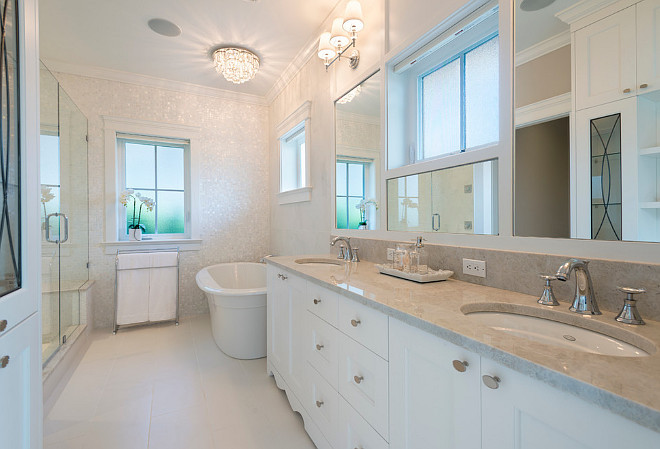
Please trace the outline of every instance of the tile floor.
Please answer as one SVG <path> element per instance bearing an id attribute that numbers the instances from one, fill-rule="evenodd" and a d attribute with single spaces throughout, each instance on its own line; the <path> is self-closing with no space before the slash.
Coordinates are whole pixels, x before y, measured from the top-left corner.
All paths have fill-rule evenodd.
<path id="1" fill-rule="evenodd" d="M 183 320 L 179 326 L 168 324 L 121 330 L 114 336 L 108 331 L 95 333 L 89 349 L 44 422 L 44 449 L 51 449 L 199 449 L 313 449 L 314 445 L 305 432 L 301 417 L 290 409 L 285 393 L 277 388 L 273 379 L 266 374 L 265 359 L 247 361 L 233 359 L 223 354 L 213 342 L 208 315 Z"/>

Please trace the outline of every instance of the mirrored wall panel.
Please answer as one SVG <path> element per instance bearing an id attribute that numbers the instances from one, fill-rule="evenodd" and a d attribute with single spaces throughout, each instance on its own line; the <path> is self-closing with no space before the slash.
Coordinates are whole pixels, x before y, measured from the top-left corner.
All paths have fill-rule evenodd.
<path id="1" fill-rule="evenodd" d="M 387 180 L 388 216 L 388 230 L 399 231 L 438 232 L 468 234 L 489 234 L 494 235 L 498 233 L 497 196 L 498 192 L 497 173 L 497 159 Z"/>
<path id="2" fill-rule="evenodd" d="M 379 229 L 379 224 L 380 173 L 381 155 L 380 105 L 381 73 L 377 72 L 360 84 L 352 89 L 335 102 L 336 126 L 336 193 L 335 197 L 336 209 L 336 229 Z"/>
<path id="3" fill-rule="evenodd" d="M 596 2 L 589 8 L 575 8 L 578 0 L 556 0 L 549 2 L 515 1 L 515 79 L 514 234 L 520 236 L 578 238 L 599 240 L 660 242 L 660 69 L 660 3 L 655 0 L 634 1 L 626 3 Z"/>

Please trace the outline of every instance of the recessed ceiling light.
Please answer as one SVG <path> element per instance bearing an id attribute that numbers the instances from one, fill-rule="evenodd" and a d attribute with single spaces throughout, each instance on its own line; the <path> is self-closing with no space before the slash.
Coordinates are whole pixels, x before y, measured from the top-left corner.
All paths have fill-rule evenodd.
<path id="1" fill-rule="evenodd" d="M 175 37 L 181 35 L 181 28 L 172 22 L 165 19 L 155 18 L 148 21 L 148 26 L 155 32 L 161 35 L 169 37 Z"/>
<path id="2" fill-rule="evenodd" d="M 546 7 L 553 3 L 556 0 L 522 0 L 520 7 L 521 10 L 530 12 L 537 11 Z"/>

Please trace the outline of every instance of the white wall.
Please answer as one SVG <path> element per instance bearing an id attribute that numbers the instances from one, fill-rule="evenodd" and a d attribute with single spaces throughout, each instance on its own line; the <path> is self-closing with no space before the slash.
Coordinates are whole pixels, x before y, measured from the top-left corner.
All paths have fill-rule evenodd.
<path id="1" fill-rule="evenodd" d="M 181 252 L 181 315 L 206 313 L 208 309 L 205 297 L 195 284 L 194 276 L 200 268 L 214 263 L 230 261 L 255 261 L 268 252 L 269 230 L 268 204 L 269 162 L 267 141 L 268 109 L 266 105 L 187 93 L 67 74 L 56 73 L 58 80 L 89 120 L 90 276 L 97 282 L 94 298 L 94 327 L 109 327 L 113 317 L 114 255 L 106 255 L 102 244 L 104 227 L 104 139 L 102 115 L 200 127 L 199 147 L 192 150 L 200 152 L 199 209 L 201 250 Z"/>

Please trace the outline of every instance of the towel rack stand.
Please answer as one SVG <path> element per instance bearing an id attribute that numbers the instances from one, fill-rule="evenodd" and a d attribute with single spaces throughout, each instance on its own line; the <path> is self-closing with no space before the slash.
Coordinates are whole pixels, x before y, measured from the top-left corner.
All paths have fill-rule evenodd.
<path id="1" fill-rule="evenodd" d="M 179 325 L 179 292 L 180 282 L 179 278 L 180 270 L 180 252 L 179 247 L 174 247 L 170 248 L 160 248 L 145 250 L 138 249 L 124 250 L 118 250 L 115 259 L 115 275 L 114 298 L 114 309 L 113 334 L 116 334 L 120 327 L 131 327 L 149 325 L 174 321 L 177 326 Z M 142 253 L 146 254 L 158 252 L 176 252 L 176 265 L 160 266 L 155 268 L 176 268 L 177 273 L 176 278 L 176 297 L 175 318 L 156 321 L 148 321 L 144 322 L 119 325 L 117 321 L 118 309 L 119 304 L 118 297 L 118 275 L 120 271 L 137 270 L 149 270 L 155 267 L 126 268 L 124 269 L 119 269 L 119 256 L 122 254 L 131 254 Z"/>

